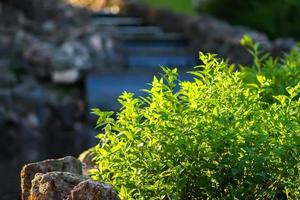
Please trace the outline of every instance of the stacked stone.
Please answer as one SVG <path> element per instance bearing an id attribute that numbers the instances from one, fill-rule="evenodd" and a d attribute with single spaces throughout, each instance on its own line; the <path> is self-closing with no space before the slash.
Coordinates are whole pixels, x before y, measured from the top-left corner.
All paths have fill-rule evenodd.
<path id="1" fill-rule="evenodd" d="M 82 175 L 82 162 L 71 156 L 55 160 L 47 160 L 40 162 L 29 164 L 24 166 L 21 173 L 22 200 L 119 200 L 117 193 L 113 190 L 111 186 L 104 183 L 96 182 L 92 181 L 87 175 Z"/>
<path id="2" fill-rule="evenodd" d="M 28 1 L 0 0 L 0 169 L 6 169 L 0 175 L 0 188 L 8 188 L 0 192 L 0 198 L 7 194 L 9 199 L 15 199 L 18 194 L 15 180 L 17 176 L 16 172 L 23 163 L 30 162 L 49 157 L 60 157 L 66 155 L 76 155 L 89 146 L 89 141 L 95 136 L 89 133 L 87 118 L 88 112 L 86 107 L 85 92 L 83 78 L 88 71 L 95 71 L 104 72 L 111 69 L 122 70 L 121 57 L 115 41 L 112 34 L 97 30 L 91 23 L 89 11 L 73 7 L 59 0 L 52 0 L 44 1 L 36 0 Z M 35 13 L 27 12 L 30 10 Z"/>
<path id="3" fill-rule="evenodd" d="M 121 12 L 127 12 L 143 18 L 147 23 L 159 26 L 169 31 L 181 33 L 190 39 L 190 49 L 195 52 L 201 51 L 204 52 L 215 53 L 233 63 L 247 64 L 252 62 L 251 56 L 240 44 L 241 38 L 246 34 L 251 36 L 255 42 L 260 42 L 264 50 L 269 52 L 275 56 L 282 55 L 282 52 L 287 52 L 296 46 L 296 41 L 291 38 L 279 38 L 274 41 L 270 41 L 266 35 L 264 34 L 248 28 L 239 26 L 231 26 L 226 22 L 218 20 L 211 16 L 202 15 L 198 16 L 193 16 L 181 14 L 176 14 L 167 9 L 156 8 L 149 6 L 138 0 L 130 0 L 116 1 L 110 0 L 116 4 L 114 5 L 120 7 Z"/>

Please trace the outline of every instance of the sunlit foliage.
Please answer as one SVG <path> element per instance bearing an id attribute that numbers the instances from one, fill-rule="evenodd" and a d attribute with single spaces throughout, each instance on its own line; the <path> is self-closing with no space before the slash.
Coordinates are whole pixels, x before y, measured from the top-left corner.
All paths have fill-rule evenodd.
<path id="1" fill-rule="evenodd" d="M 92 112 L 98 116 L 97 126 L 103 131 L 97 136 L 99 143 L 94 149 L 96 155 L 95 160 L 99 168 L 90 171 L 93 179 L 110 183 L 119 194 L 122 199 L 154 199 L 299 199 L 300 195 L 300 76 L 292 73 L 295 67 L 299 66 L 299 52 L 295 51 L 281 60 L 273 59 L 267 56 L 261 57 L 258 53 L 258 45 L 254 44 L 249 37 L 245 37 L 242 42 L 245 46 L 250 45 L 249 50 L 254 56 L 256 65 L 251 68 L 240 71 L 234 71 L 235 67 L 230 65 L 211 54 L 200 54 L 200 58 L 203 64 L 199 66 L 193 71 L 194 81 L 180 81 L 176 69 L 163 68 L 164 73 L 161 78 L 154 77 L 151 89 L 145 91 L 148 96 L 137 98 L 131 93 L 125 92 L 118 98 L 123 107 L 113 118 L 113 112 L 105 112 L 95 108 Z"/>

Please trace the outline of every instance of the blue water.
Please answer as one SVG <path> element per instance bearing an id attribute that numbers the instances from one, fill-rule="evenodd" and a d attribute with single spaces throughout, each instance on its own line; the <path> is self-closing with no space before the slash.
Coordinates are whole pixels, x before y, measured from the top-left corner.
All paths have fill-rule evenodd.
<path id="1" fill-rule="evenodd" d="M 128 59 L 129 70 L 139 70 L 143 69 L 146 71 L 150 69 L 160 69 L 160 66 L 183 69 L 191 69 L 192 67 L 197 65 L 197 64 L 194 57 L 186 55 L 178 56 L 171 56 L 173 55 L 165 56 L 158 56 L 160 55 L 153 56 L 149 56 L 145 55 L 147 56 L 130 56 Z"/>
<path id="2" fill-rule="evenodd" d="M 140 90 L 145 89 L 150 89 L 151 86 L 146 83 L 151 83 L 153 79 L 154 74 L 148 73 L 150 74 L 135 74 L 125 73 L 123 74 L 116 74 L 102 75 L 92 74 L 87 77 L 86 82 L 86 89 L 87 97 L 89 108 L 100 108 L 103 110 L 119 110 L 121 107 L 117 100 L 120 95 L 125 91 L 132 92 L 134 93 L 136 97 L 143 96 L 147 94 Z M 180 80 L 192 80 L 192 76 L 185 73 L 181 73 Z"/>

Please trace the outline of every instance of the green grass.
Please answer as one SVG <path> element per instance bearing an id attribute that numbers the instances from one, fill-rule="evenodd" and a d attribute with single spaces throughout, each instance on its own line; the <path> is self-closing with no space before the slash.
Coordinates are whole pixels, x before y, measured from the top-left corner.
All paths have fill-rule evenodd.
<path id="1" fill-rule="evenodd" d="M 194 14 L 196 14 L 195 10 L 193 8 L 192 0 L 142 0 L 145 2 L 150 5 L 151 5 L 164 8 L 168 8 L 177 13 Z"/>

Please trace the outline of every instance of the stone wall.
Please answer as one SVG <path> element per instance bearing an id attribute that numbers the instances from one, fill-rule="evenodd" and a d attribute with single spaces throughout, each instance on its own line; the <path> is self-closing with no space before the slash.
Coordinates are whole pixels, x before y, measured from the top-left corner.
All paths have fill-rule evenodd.
<path id="1" fill-rule="evenodd" d="M 151 7 L 137 0 L 120 0 L 118 1 L 113 1 L 115 5 L 120 7 L 121 12 L 128 13 L 144 18 L 148 23 L 162 27 L 166 30 L 169 31 L 182 33 L 190 39 L 191 39 L 190 47 L 192 51 L 196 52 L 200 51 L 212 53 L 215 53 L 222 57 L 227 58 L 232 62 L 237 63 L 248 63 L 251 61 L 251 57 L 247 51 L 240 44 L 240 39 L 246 34 L 251 36 L 254 41 L 261 43 L 263 49 L 269 52 L 274 56 L 281 55 L 282 51 L 289 51 L 296 45 L 296 41 L 290 38 L 279 38 L 273 42 L 264 34 L 245 27 L 231 26 L 226 22 L 218 20 L 211 16 L 199 15 L 201 16 L 192 16 L 181 14 L 176 14 L 166 9 Z"/>
<path id="2" fill-rule="evenodd" d="M 122 70 L 122 63 L 113 34 L 96 30 L 91 23 L 89 11 L 73 7 L 58 0 L 44 1 L 51 4 L 42 15 L 47 18 L 43 20 L 27 17 L 26 10 L 18 9 L 20 5 L 13 1 L 4 1 L 0 2 L 0 125 L 0 160 L 13 160 L 17 162 L 32 161 L 50 156 L 54 157 L 77 153 L 87 147 L 88 133 L 86 114 L 86 107 L 83 78 L 87 71 L 97 71 L 104 72 L 108 70 Z M 69 142 L 65 149 L 60 148 Z M 31 1 L 35 3 L 40 1 Z"/>
<path id="3" fill-rule="evenodd" d="M 85 88 L 83 78 L 87 71 L 97 71 L 104 72 L 109 69 L 118 71 L 123 66 L 119 62 L 116 44 L 112 34 L 96 30 L 91 23 L 89 11 L 68 5 L 61 0 L 54 0 L 44 1 L 36 0 L 30 1 L 41 3 L 43 8 L 34 10 L 42 17 L 28 16 L 26 9 L 19 9 L 23 1 L 11 1 L 1 0 L 0 5 L 0 168 L 5 170 L 0 170 L 0 188 L 6 188 L 0 191 L 0 199 L 5 196 L 9 199 L 17 199 L 18 193 L 18 188 L 15 182 L 21 164 L 47 158 L 55 158 L 67 155 L 77 155 L 84 149 L 90 146 L 89 141 L 95 134 L 90 134 L 87 116 L 89 112 L 86 106 Z M 48 7 L 43 7 L 43 6 L 52 4 Z"/>

